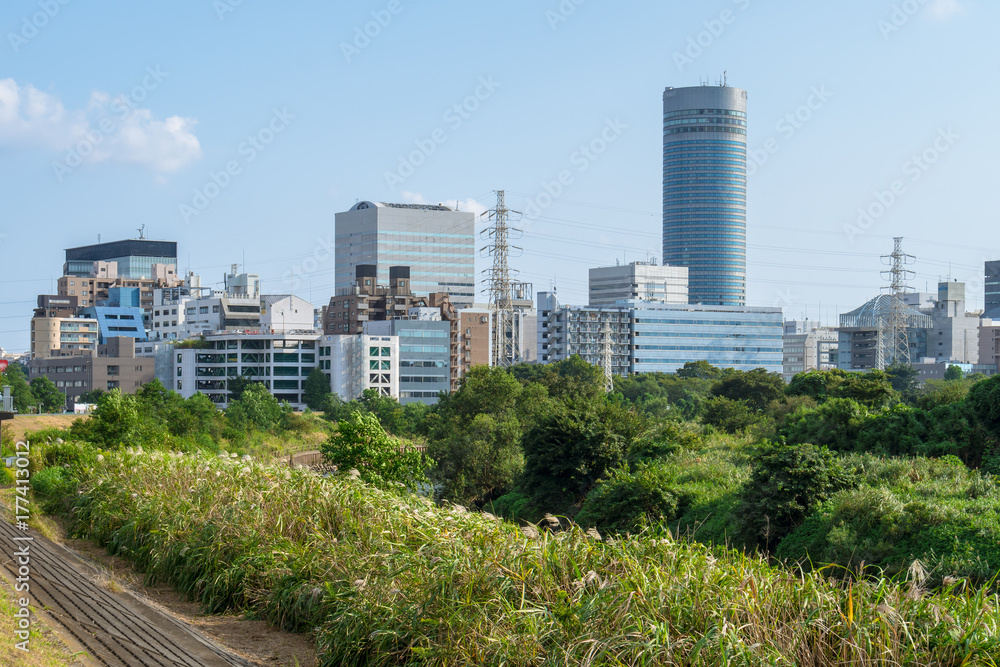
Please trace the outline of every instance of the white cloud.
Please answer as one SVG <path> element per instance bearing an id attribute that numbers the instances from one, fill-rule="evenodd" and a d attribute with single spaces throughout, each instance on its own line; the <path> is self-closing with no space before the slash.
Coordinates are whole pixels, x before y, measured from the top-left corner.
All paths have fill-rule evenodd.
<path id="1" fill-rule="evenodd" d="M 59 99 L 28 84 L 20 86 L 12 79 L 0 79 L 0 145 L 31 147 L 60 153 L 58 161 L 73 167 L 81 163 L 116 162 L 143 166 L 159 172 L 171 172 L 201 157 L 200 142 L 193 133 L 194 119 L 172 116 L 162 120 L 154 118 L 150 110 L 139 107 L 127 96 L 112 97 L 105 92 L 93 92 L 84 109 L 67 110 Z"/>
<path id="2" fill-rule="evenodd" d="M 939 20 L 944 20 L 963 12 L 963 8 L 959 0 L 932 0 L 928 9 L 929 12 L 932 17 Z"/>
<path id="3" fill-rule="evenodd" d="M 400 192 L 403 203 L 418 204 L 435 204 L 439 203 L 453 208 L 457 205 L 459 210 L 474 213 L 478 219 L 479 215 L 489 209 L 474 199 L 469 198 L 464 200 L 452 200 L 436 202 L 428 201 L 421 193 L 417 193 L 406 191 Z"/>

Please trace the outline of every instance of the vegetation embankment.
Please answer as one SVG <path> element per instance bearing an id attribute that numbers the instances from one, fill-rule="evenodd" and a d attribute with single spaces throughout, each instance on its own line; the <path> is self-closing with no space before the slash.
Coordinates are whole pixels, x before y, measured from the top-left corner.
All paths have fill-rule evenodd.
<path id="1" fill-rule="evenodd" d="M 574 527 L 556 534 L 518 526 L 455 506 L 438 507 L 425 498 L 373 486 L 344 473 L 332 479 L 242 458 L 173 453 L 96 452 L 87 446 L 58 446 L 64 460 L 76 449 L 73 463 L 35 484 L 37 494 L 71 521 L 71 528 L 135 563 L 153 581 L 167 581 L 200 601 L 208 611 L 246 610 L 293 631 L 315 630 L 324 665 L 735 664 L 882 664 L 988 665 L 999 649 L 996 596 L 958 581 L 935 593 L 923 590 L 923 575 L 915 571 L 904 585 L 876 577 L 845 584 L 816 573 L 795 573 L 773 567 L 762 558 L 672 539 L 669 533 L 649 529 L 629 538 L 601 538 Z"/>

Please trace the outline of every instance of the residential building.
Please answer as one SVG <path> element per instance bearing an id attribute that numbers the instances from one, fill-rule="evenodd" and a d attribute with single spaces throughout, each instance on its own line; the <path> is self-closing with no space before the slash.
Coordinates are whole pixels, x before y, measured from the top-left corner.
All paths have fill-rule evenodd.
<path id="1" fill-rule="evenodd" d="M 32 358 L 46 358 L 50 357 L 91 355 L 96 352 L 99 339 L 99 328 L 97 319 L 78 317 L 36 317 L 30 320 L 31 354 Z"/>
<path id="2" fill-rule="evenodd" d="M 312 311 L 305 315 L 303 309 L 312 307 L 307 301 L 287 295 L 261 296 L 259 274 L 238 273 L 238 265 L 233 265 L 230 273 L 224 275 L 224 290 L 213 290 L 203 287 L 199 276 L 190 273 L 181 286 L 155 290 L 150 335 L 154 340 L 184 340 L 210 332 L 256 330 L 264 327 L 268 330 L 313 330 Z M 271 303 L 278 308 L 265 318 L 266 325 L 262 323 L 262 305 L 270 313 Z"/>
<path id="3" fill-rule="evenodd" d="M 593 365 L 603 366 L 605 345 L 610 345 L 612 369 L 615 375 L 627 376 L 632 368 L 631 308 L 627 305 L 601 306 L 565 306 L 560 304 L 554 292 L 538 292 L 536 299 L 538 316 L 537 357 L 538 363 L 551 363 L 565 360 L 576 354 Z"/>
<path id="4" fill-rule="evenodd" d="M 399 399 L 400 360 L 398 336 L 357 334 L 323 336 L 320 340 L 320 366 L 330 379 L 331 391 L 345 401 L 356 399 L 366 390 L 373 389 L 383 396 Z"/>
<path id="5" fill-rule="evenodd" d="M 817 322 L 806 320 L 794 320 L 784 322 L 782 374 L 786 382 L 790 382 L 796 374 L 812 370 L 829 370 L 837 368 L 838 358 L 838 334 L 835 328 L 822 326 Z"/>
<path id="6" fill-rule="evenodd" d="M 457 307 L 472 306 L 475 294 L 475 215 L 471 212 L 462 212 L 443 205 L 399 204 L 362 201 L 353 206 L 349 211 L 337 213 L 335 219 L 335 286 L 338 294 L 355 286 L 358 278 L 356 268 L 360 265 L 373 265 L 377 268 L 374 283 L 384 285 L 390 283 L 389 266 L 408 266 L 412 273 L 411 291 L 420 294 L 446 292 Z"/>
<path id="7" fill-rule="evenodd" d="M 688 297 L 691 304 L 744 306 L 746 298 L 746 261 L 747 91 L 722 85 L 677 88 L 667 87 L 663 94 L 663 262 L 672 266 L 684 266 L 689 268 Z"/>
<path id="8" fill-rule="evenodd" d="M 488 307 L 481 306 L 459 310 L 459 317 L 459 378 L 464 377 L 473 366 L 480 365 L 489 366 L 491 361 L 491 312 Z"/>
<path id="9" fill-rule="evenodd" d="M 28 361 L 28 380 L 43 376 L 48 377 L 59 390 L 66 393 L 68 407 L 79 401 L 80 395 L 98 389 L 106 391 L 117 389 L 130 395 L 154 378 L 155 367 L 153 358 L 137 356 L 135 352 L 135 339 L 126 337 L 109 339 L 108 343 L 100 347 L 100 352 L 69 356 L 56 356 L 34 357 Z"/>
<path id="10" fill-rule="evenodd" d="M 978 347 L 979 355 L 978 364 L 983 365 L 1000 366 L 1000 319 L 995 320 L 987 317 L 981 320 L 981 326 L 979 330 L 979 342 Z"/>
<path id="11" fill-rule="evenodd" d="M 658 266 L 655 261 L 637 261 L 624 265 L 610 267 L 590 268 L 589 273 L 589 306 L 613 305 L 619 301 L 636 300 L 667 303 L 688 303 L 688 268 L 684 266 Z"/>

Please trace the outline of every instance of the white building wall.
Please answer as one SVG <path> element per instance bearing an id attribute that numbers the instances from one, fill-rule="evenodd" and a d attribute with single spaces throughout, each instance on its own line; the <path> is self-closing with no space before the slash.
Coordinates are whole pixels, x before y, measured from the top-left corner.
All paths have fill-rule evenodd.
<path id="1" fill-rule="evenodd" d="M 384 396 L 399 398 L 399 341 L 398 336 L 357 334 L 325 336 L 319 341 L 322 348 L 321 366 L 331 379 L 331 391 L 346 401 L 357 399 L 366 389 L 374 389 Z"/>

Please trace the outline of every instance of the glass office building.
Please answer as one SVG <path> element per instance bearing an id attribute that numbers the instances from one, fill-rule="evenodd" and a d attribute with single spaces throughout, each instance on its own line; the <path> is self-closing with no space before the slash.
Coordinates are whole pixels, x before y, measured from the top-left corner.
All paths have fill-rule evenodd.
<path id="1" fill-rule="evenodd" d="M 686 362 L 704 360 L 717 367 L 747 371 L 762 367 L 771 372 L 781 373 L 783 366 L 783 321 L 781 308 L 764 308 L 658 304 L 635 302 L 633 306 L 633 338 L 634 344 L 632 373 L 664 372 L 671 373 L 682 367 Z"/>
<path id="2" fill-rule="evenodd" d="M 117 262 L 117 276 L 128 279 L 152 278 L 152 268 L 154 264 L 177 265 L 177 242 L 132 239 L 66 249 L 65 254 L 64 275 L 82 277 L 91 276 L 94 261 Z"/>
<path id="3" fill-rule="evenodd" d="M 726 86 L 701 86 L 681 88 L 667 88 L 663 95 L 663 263 L 689 267 L 689 302 L 693 304 L 739 306 L 746 304 L 746 140 L 747 136 L 746 91 Z"/>

